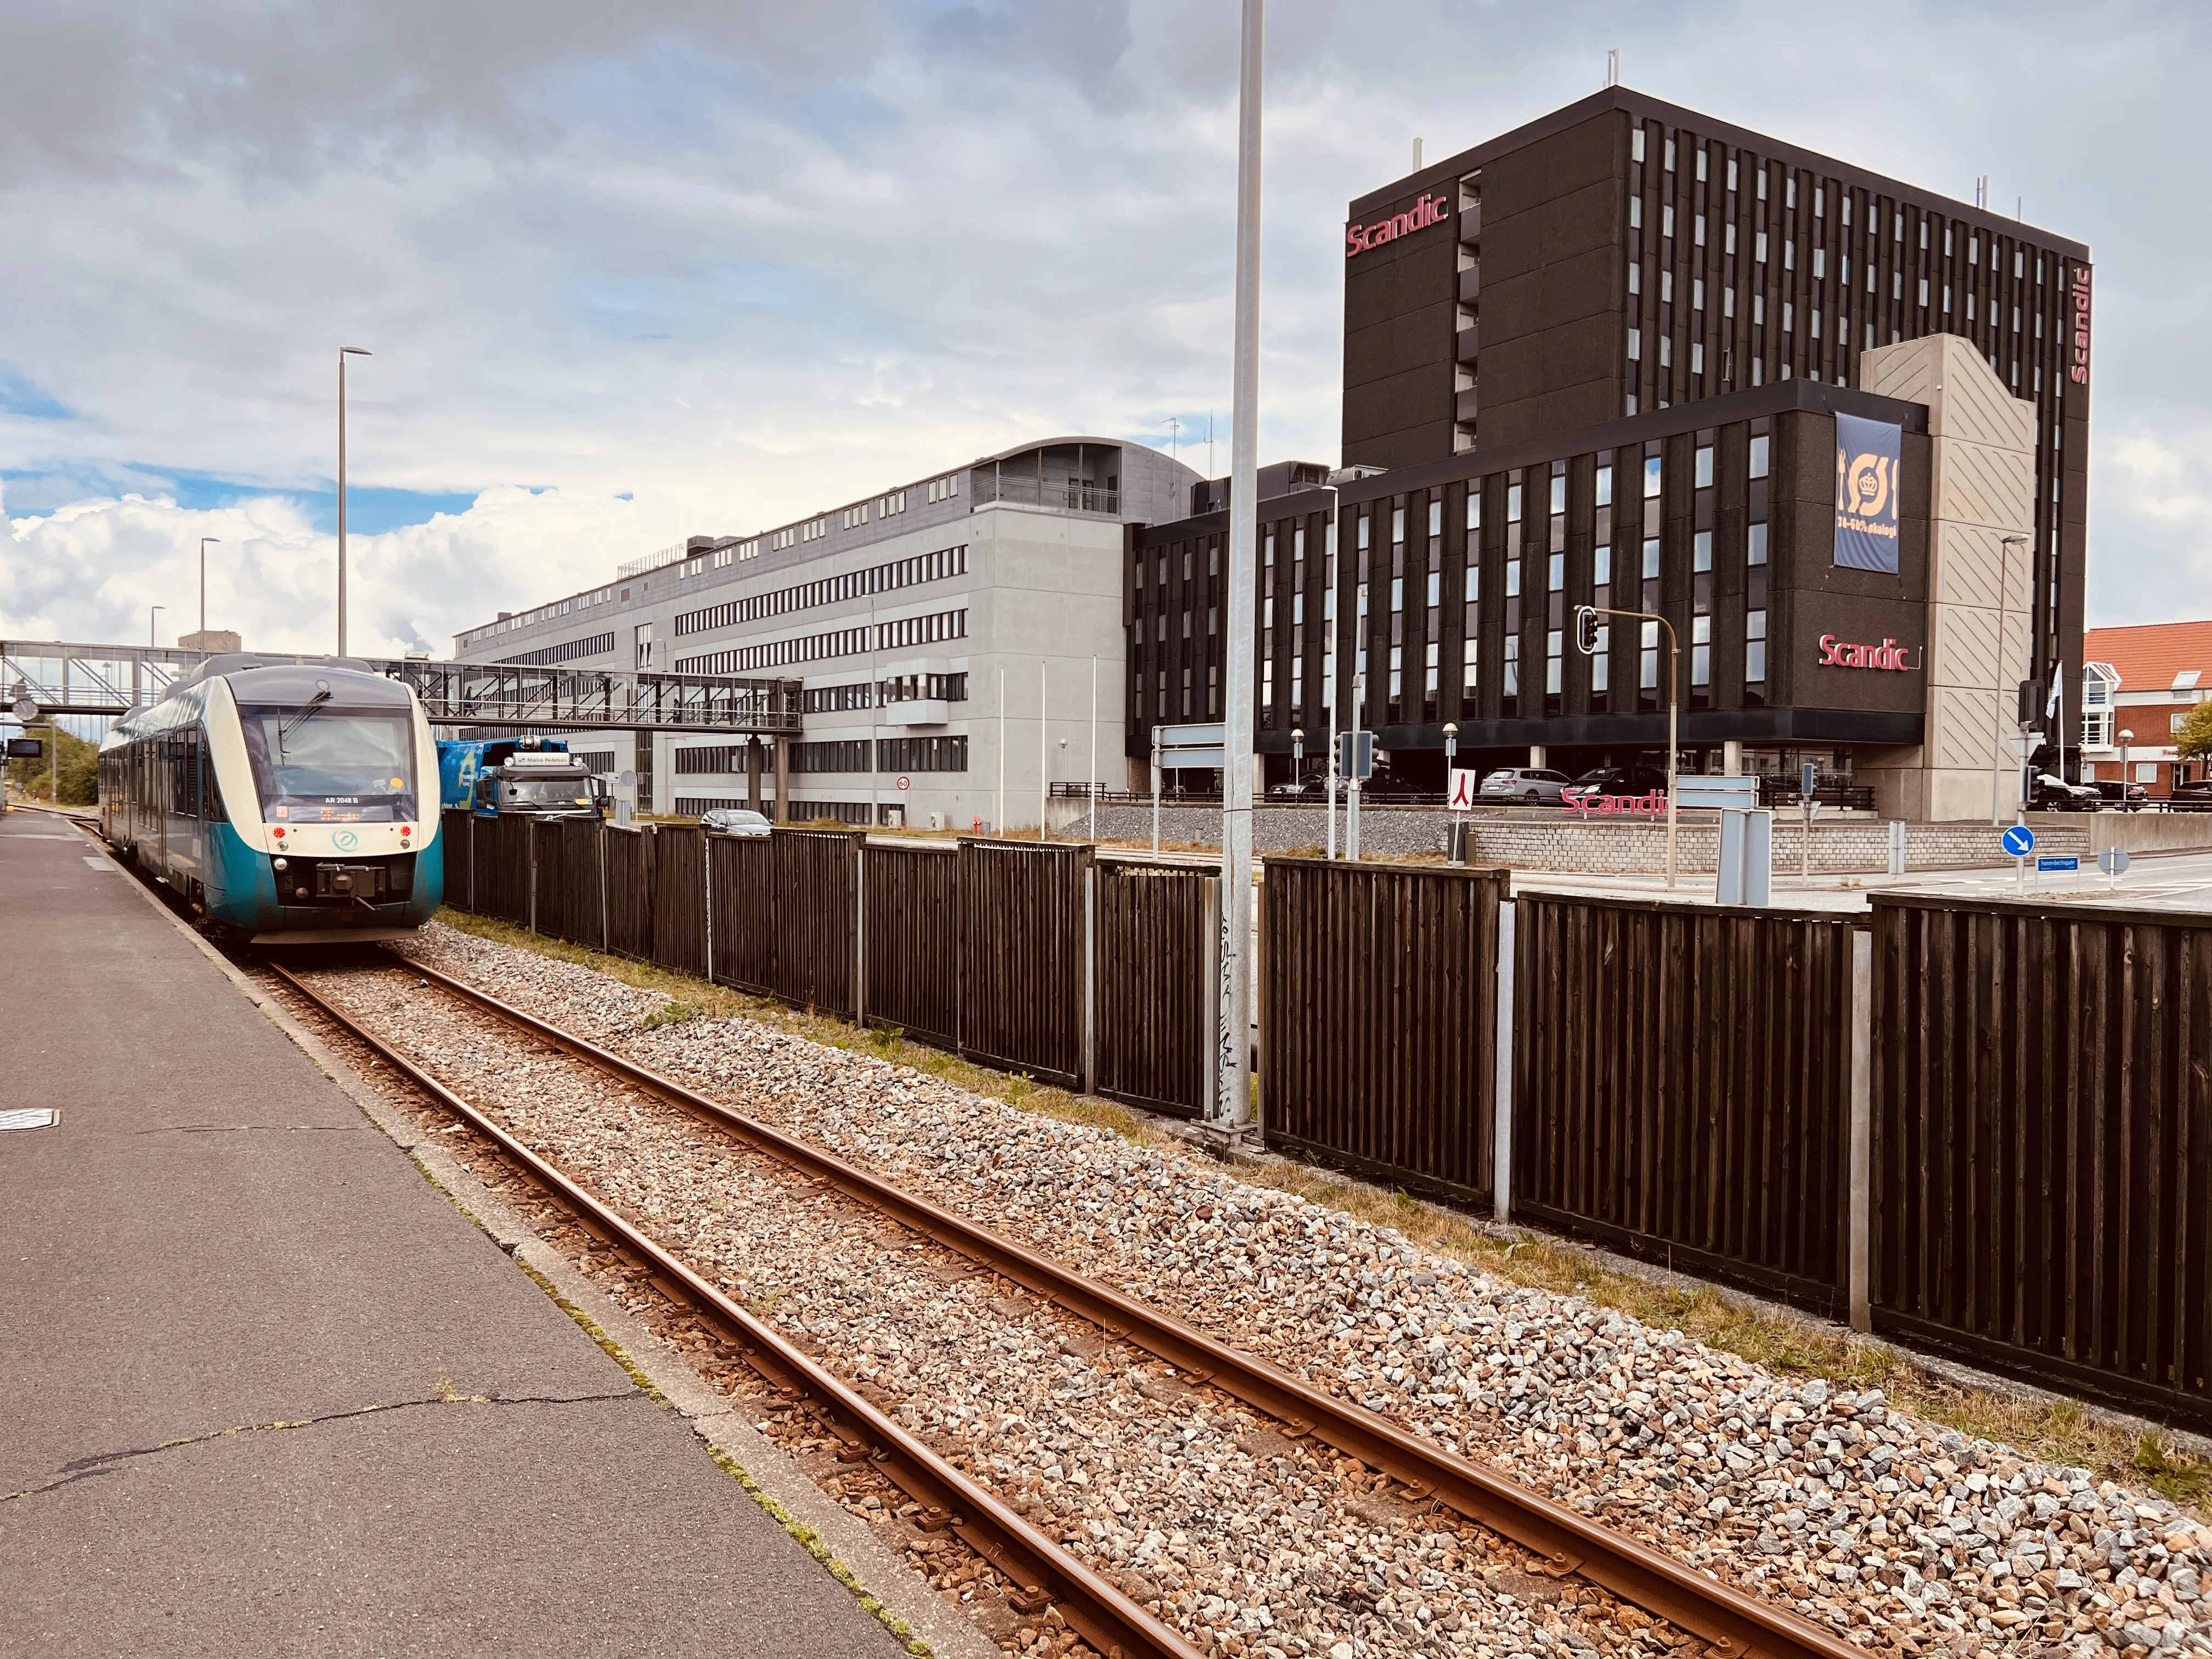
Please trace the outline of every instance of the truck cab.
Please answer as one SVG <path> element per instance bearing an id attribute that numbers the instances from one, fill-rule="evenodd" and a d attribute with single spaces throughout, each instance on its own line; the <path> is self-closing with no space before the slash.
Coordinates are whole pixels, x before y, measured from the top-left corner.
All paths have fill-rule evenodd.
<path id="1" fill-rule="evenodd" d="M 446 741 L 440 743 L 442 805 L 449 810 L 467 810 L 478 817 L 605 817 L 609 807 L 605 787 L 581 758 L 570 753 L 560 738 Z"/>

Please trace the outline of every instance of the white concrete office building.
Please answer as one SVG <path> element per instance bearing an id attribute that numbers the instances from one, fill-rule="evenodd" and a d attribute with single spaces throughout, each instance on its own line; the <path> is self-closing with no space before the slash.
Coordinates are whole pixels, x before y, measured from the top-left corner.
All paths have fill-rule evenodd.
<path id="1" fill-rule="evenodd" d="M 616 580 L 463 632 L 454 641 L 459 659 L 794 679 L 803 684 L 804 732 L 795 739 L 753 744 L 682 733 L 572 738 L 604 771 L 635 773 L 639 811 L 684 814 L 757 801 L 772 817 L 994 830 L 1037 826 L 1053 785 L 1124 787 L 1124 525 L 1185 517 L 1199 474 L 1149 447 L 1085 436 L 1030 444 L 750 536 L 701 538 L 623 566 Z"/>

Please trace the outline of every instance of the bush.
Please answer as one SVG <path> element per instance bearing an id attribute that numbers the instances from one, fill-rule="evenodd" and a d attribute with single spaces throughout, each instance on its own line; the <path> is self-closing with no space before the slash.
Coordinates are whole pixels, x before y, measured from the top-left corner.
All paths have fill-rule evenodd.
<path id="1" fill-rule="evenodd" d="M 91 805 L 97 800 L 97 746 L 58 727 L 32 728 L 28 734 L 43 738 L 50 745 L 46 755 L 37 760 L 22 759 L 8 762 L 9 781 L 17 793 L 40 801 L 53 799 L 52 783 L 58 768 L 59 805 Z"/>

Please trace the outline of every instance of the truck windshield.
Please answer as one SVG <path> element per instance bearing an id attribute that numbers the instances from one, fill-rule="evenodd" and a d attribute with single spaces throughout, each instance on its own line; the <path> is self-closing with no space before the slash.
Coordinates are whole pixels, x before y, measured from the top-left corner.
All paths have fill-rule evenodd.
<path id="1" fill-rule="evenodd" d="M 501 805 L 561 808 L 591 805 L 592 800 L 587 779 L 579 778 L 562 779 L 536 778 L 503 782 L 501 787 Z"/>
<path id="2" fill-rule="evenodd" d="M 411 720 L 407 709 L 347 709 L 324 703 L 306 718 L 303 705 L 246 705 L 239 712 L 264 819 L 283 822 L 395 822 L 417 817 Z"/>

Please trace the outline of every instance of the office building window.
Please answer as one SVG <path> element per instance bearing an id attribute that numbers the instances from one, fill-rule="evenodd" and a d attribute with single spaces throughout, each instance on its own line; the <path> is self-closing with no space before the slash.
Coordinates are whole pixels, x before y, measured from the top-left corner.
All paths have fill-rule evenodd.
<path id="1" fill-rule="evenodd" d="M 1710 616 L 1696 616 L 1692 618 L 1691 682 L 1693 691 L 1711 687 L 1711 619 Z"/>
<path id="2" fill-rule="evenodd" d="M 1762 434 L 1751 437 L 1749 447 L 1748 477 L 1761 478 L 1769 476 L 1770 437 Z"/>

